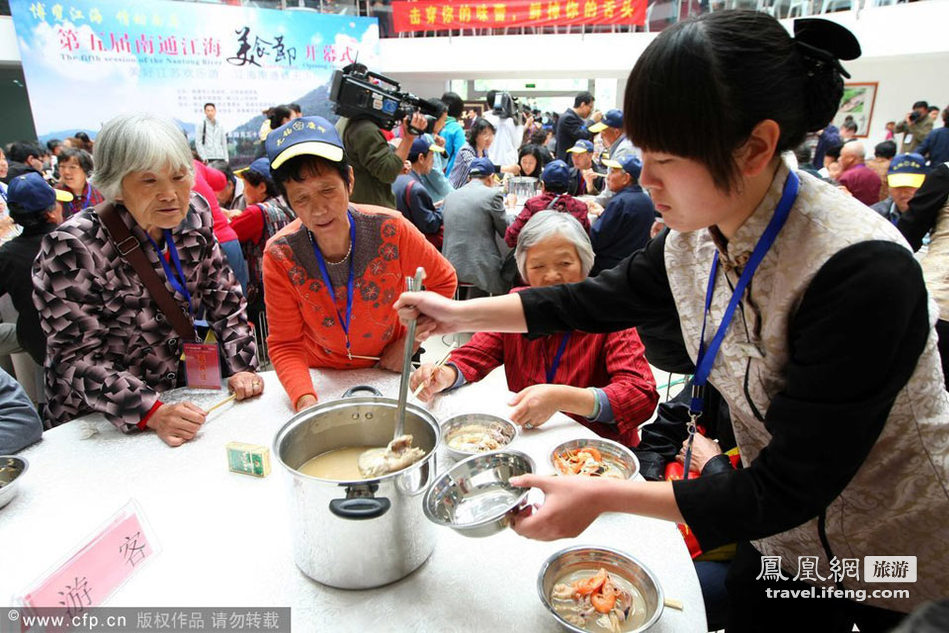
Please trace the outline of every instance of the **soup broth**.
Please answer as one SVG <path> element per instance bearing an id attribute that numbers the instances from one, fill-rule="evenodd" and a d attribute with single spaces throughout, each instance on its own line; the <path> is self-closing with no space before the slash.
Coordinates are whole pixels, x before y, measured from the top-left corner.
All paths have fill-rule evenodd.
<path id="1" fill-rule="evenodd" d="M 607 613 L 600 612 L 592 604 L 589 596 L 578 596 L 575 589 L 598 574 L 595 569 L 585 569 L 570 573 L 560 578 L 554 586 L 550 596 L 550 600 L 555 612 L 571 624 L 591 633 L 621 633 L 633 630 L 645 623 L 649 616 L 644 598 L 638 589 L 624 577 L 611 571 L 607 574 L 610 582 L 623 595 Z"/>
<path id="2" fill-rule="evenodd" d="M 298 470 L 302 474 L 319 478 L 340 481 L 348 481 L 361 480 L 365 478 L 361 473 L 358 466 L 359 457 L 368 450 L 380 448 L 371 446 L 341 448 L 325 452 L 312 458 L 303 464 Z"/>

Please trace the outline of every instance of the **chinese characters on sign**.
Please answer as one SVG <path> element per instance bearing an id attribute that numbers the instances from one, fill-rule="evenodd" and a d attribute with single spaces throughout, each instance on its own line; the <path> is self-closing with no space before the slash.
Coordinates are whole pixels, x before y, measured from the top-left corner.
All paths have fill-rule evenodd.
<path id="1" fill-rule="evenodd" d="M 114 516 L 110 524 L 85 544 L 66 562 L 47 576 L 25 594 L 23 601 L 26 606 L 34 608 L 59 608 L 68 616 L 73 616 L 101 604 L 141 566 L 155 551 L 144 529 L 135 503 L 131 502 Z"/>
<path id="2" fill-rule="evenodd" d="M 532 27 L 622 24 L 641 26 L 645 24 L 647 0 L 547 0 L 540 2 L 529 0 L 510 0 L 486 3 L 474 2 L 457 3 L 446 0 L 424 0 L 415 2 L 397 1 L 392 3 L 394 30 L 400 32 L 478 28 Z"/>
<path id="3" fill-rule="evenodd" d="M 799 556 L 797 573 L 791 578 L 782 571 L 782 556 L 761 556 L 761 569 L 756 579 L 768 582 L 787 581 L 809 581 L 813 583 L 828 581 L 841 583 L 848 578 L 860 583 L 861 558 L 841 558 L 833 557 L 829 562 L 827 573 L 821 574 L 818 556 Z M 864 582 L 916 582 L 916 556 L 868 556 L 863 558 Z"/>
<path id="4" fill-rule="evenodd" d="M 228 63 L 237 66 L 243 66 L 249 64 L 261 67 L 261 61 L 267 61 L 268 56 L 273 56 L 270 60 L 275 64 L 284 64 L 291 67 L 296 58 L 296 47 L 286 47 L 283 42 L 284 36 L 274 36 L 271 41 L 262 39 L 258 36 L 254 36 L 253 44 L 250 43 L 250 28 L 245 26 L 235 32 L 236 38 L 236 53 L 232 56 L 227 58 Z"/>

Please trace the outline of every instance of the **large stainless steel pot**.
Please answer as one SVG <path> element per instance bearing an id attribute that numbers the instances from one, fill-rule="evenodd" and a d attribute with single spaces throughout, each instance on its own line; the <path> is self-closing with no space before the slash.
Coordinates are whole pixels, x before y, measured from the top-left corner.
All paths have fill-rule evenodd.
<path id="1" fill-rule="evenodd" d="M 303 475 L 297 469 L 314 456 L 338 448 L 361 446 L 384 446 L 392 439 L 397 403 L 371 388 L 355 387 L 344 394 L 343 399 L 320 404 L 297 414 L 278 431 L 274 441 L 274 454 L 289 474 L 290 512 L 292 519 L 294 560 L 306 575 L 323 584 L 346 589 L 363 589 L 384 585 L 405 577 L 427 560 L 434 547 L 434 526 L 425 518 L 422 507 L 423 493 L 436 474 L 435 456 L 440 437 L 439 424 L 429 412 L 415 405 L 406 405 L 405 432 L 414 436 L 413 444 L 425 450 L 427 456 L 408 468 L 376 479 L 340 482 Z M 355 390 L 371 390 L 376 396 L 349 397 Z"/>

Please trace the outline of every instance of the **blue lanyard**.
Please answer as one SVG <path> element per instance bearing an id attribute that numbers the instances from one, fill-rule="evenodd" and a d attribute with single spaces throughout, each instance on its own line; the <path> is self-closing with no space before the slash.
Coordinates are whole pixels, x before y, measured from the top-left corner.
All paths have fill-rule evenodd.
<path id="1" fill-rule="evenodd" d="M 352 359 L 349 331 L 352 315 L 354 291 L 355 231 L 355 225 L 352 213 L 347 211 L 349 223 L 352 254 L 350 258 L 349 271 L 347 286 L 347 297 L 346 316 L 344 320 L 336 304 L 335 290 L 331 280 L 325 260 L 311 232 L 308 233 L 324 282 L 329 291 L 331 300 L 336 310 L 338 319 L 346 337 L 347 356 Z"/>
<path id="2" fill-rule="evenodd" d="M 546 383 L 551 384 L 561 361 L 564 352 L 568 341 L 570 337 L 570 332 L 567 332 L 563 337 L 556 353 L 552 364 L 546 371 Z"/>
<path id="3" fill-rule="evenodd" d="M 87 181 L 86 184 L 87 190 L 87 194 L 84 201 L 83 205 L 79 210 L 83 210 L 89 207 L 89 203 L 91 199 L 92 185 Z"/>
<path id="4" fill-rule="evenodd" d="M 174 242 L 171 230 L 165 229 L 163 232 L 166 245 L 175 269 L 174 272 L 154 240 L 146 231 L 146 236 L 153 247 L 162 266 L 166 276 L 173 289 L 183 295 L 187 301 L 192 319 L 194 315 L 191 296 L 186 287 L 186 280 Z"/>
<path id="5" fill-rule="evenodd" d="M 696 421 L 704 409 L 704 389 L 720 347 L 737 308 L 757 268 L 772 245 L 784 224 L 797 197 L 799 186 L 799 177 L 793 172 L 789 172 L 779 203 L 771 220 L 756 245 L 740 277 L 717 330 L 712 340 L 706 348 L 705 341 L 706 324 L 712 301 L 718 268 L 718 251 L 714 254 L 706 296 L 703 318 L 703 323 L 690 404 L 689 441 L 685 457 L 683 478 L 688 479 Z"/>

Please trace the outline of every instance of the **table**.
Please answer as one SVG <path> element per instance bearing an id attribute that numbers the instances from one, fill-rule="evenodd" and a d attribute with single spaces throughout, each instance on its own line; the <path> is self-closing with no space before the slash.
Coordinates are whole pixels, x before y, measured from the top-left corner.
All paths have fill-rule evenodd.
<path id="1" fill-rule="evenodd" d="M 99 415 L 88 416 L 46 432 L 43 441 L 22 453 L 31 463 L 18 495 L 0 514 L 0 604 L 9 604 L 39 577 L 70 554 L 132 497 L 139 503 L 162 551 L 115 593 L 105 606 L 150 607 L 291 607 L 294 631 L 437 631 L 445 633 L 493 630 L 560 631 L 536 595 L 536 576 L 543 561 L 554 552 L 574 544 L 600 544 L 626 551 L 644 562 L 658 577 L 668 597 L 684 602 L 684 611 L 666 609 L 653 631 L 706 631 L 701 591 L 684 543 L 673 523 L 620 514 L 602 515 L 578 538 L 547 543 L 526 540 L 509 530 L 485 539 L 468 539 L 449 529 L 438 529 L 434 555 L 412 575 L 392 585 L 360 592 L 332 589 L 310 580 L 293 565 L 285 473 L 272 457 L 274 471 L 263 480 L 228 472 L 224 444 L 232 440 L 271 446 L 275 432 L 292 415 L 289 401 L 274 372 L 265 372 L 266 393 L 255 401 L 228 404 L 212 413 L 197 438 L 177 449 L 168 449 L 155 434 L 123 436 Z M 430 408 L 439 419 L 458 413 L 477 411 L 505 415 L 510 393 L 486 383 L 477 383 L 438 397 Z M 553 472 L 546 455 L 559 442 L 593 433 L 559 413 L 541 429 L 522 433 L 513 446 L 531 455 L 541 472 Z M 337 398 L 348 386 L 371 383 L 389 397 L 397 397 L 399 375 L 378 370 L 312 372 L 321 400 Z"/>

